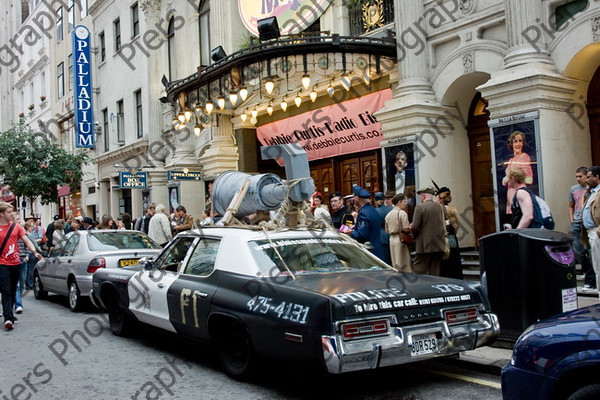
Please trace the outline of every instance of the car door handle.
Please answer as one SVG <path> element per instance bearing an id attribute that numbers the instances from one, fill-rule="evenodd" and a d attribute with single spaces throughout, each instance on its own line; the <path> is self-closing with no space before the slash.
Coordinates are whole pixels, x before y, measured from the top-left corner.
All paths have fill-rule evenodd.
<path id="1" fill-rule="evenodd" d="M 196 294 L 200 297 L 204 298 L 208 297 L 208 294 L 203 292 L 199 292 Z"/>
<path id="2" fill-rule="evenodd" d="M 165 284 L 163 283 L 159 283 L 157 284 L 158 288 L 162 288 L 161 289 L 165 287 Z"/>

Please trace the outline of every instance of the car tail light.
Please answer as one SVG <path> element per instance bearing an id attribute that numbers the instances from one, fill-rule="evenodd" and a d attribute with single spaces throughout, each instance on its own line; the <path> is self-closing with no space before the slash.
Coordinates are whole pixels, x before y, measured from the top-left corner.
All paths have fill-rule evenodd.
<path id="1" fill-rule="evenodd" d="M 478 321 L 478 312 L 476 308 L 468 308 L 470 309 L 453 310 L 445 312 L 445 318 L 448 325 L 455 325 L 474 321 Z"/>
<path id="2" fill-rule="evenodd" d="M 377 320 L 347 323 L 341 326 L 342 335 L 345 340 L 358 339 L 367 337 L 380 335 L 387 334 L 389 330 L 389 322 L 385 319 Z"/>
<path id="3" fill-rule="evenodd" d="M 90 263 L 88 264 L 87 271 L 89 273 L 94 273 L 97 269 L 102 268 L 106 268 L 106 261 L 104 258 L 100 257 L 95 257 L 97 258 L 92 259 Z"/>

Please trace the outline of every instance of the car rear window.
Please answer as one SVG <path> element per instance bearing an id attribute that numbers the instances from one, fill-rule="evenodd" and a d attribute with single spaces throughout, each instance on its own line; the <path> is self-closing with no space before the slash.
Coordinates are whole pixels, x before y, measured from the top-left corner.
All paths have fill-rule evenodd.
<path id="1" fill-rule="evenodd" d="M 162 248 L 148 236 L 142 233 L 124 232 L 112 232 L 99 232 L 89 233 L 87 236 L 88 246 L 91 251 L 111 250 L 122 249 L 157 249 Z"/>
<path id="2" fill-rule="evenodd" d="M 352 242 L 343 238 L 304 238 L 298 239 L 257 240 L 249 243 L 252 254 L 261 272 L 266 275 L 278 271 L 284 273 L 312 273 L 378 269 L 388 269 L 388 266 L 370 253 Z"/>

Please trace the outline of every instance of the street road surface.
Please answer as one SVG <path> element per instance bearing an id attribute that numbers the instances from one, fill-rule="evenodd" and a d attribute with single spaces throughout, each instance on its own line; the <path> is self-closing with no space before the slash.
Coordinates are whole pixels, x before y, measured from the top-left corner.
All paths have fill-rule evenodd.
<path id="1" fill-rule="evenodd" d="M 356 373 L 323 377 L 306 368 L 279 365 L 275 368 L 266 368 L 253 383 L 238 382 L 229 378 L 223 373 L 215 356 L 210 350 L 179 339 L 175 336 L 145 329 L 135 337 L 125 338 L 114 336 L 110 332 L 106 314 L 94 312 L 73 313 L 68 309 L 66 298 L 50 295 L 49 300 L 37 302 L 30 291 L 24 299 L 25 309 L 13 331 L 0 330 L 0 400 L 28 400 L 139 399 L 210 399 L 387 399 L 421 400 L 438 399 L 501 399 L 499 377 L 455 368 L 437 361 Z"/>

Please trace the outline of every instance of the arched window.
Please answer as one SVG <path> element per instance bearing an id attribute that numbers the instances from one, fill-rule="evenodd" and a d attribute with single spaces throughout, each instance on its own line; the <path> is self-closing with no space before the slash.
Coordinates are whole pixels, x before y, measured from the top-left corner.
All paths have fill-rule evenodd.
<path id="1" fill-rule="evenodd" d="M 169 21 L 167 32 L 168 56 L 168 65 L 170 81 L 172 81 L 178 78 L 177 73 L 177 58 L 175 42 L 175 36 L 174 19 L 172 16 Z"/>
<path id="2" fill-rule="evenodd" d="M 204 0 L 200 2 L 198 7 L 199 21 L 199 57 L 200 65 L 207 66 L 211 64 L 210 59 L 210 41 L 209 6 L 209 0 Z"/>

